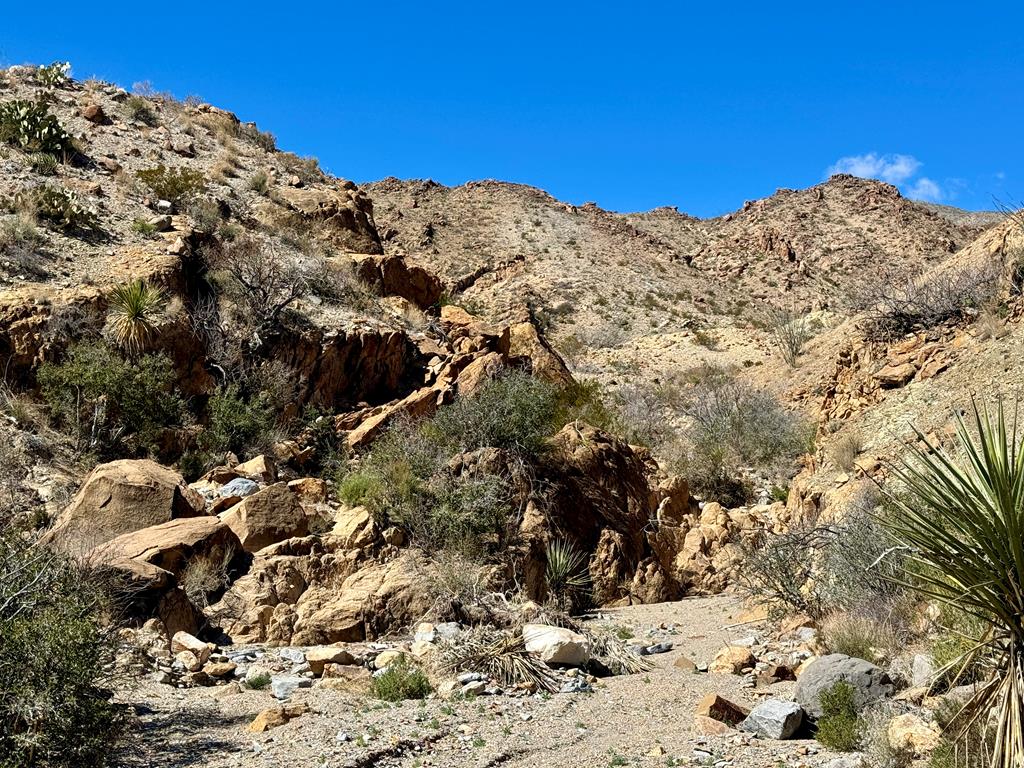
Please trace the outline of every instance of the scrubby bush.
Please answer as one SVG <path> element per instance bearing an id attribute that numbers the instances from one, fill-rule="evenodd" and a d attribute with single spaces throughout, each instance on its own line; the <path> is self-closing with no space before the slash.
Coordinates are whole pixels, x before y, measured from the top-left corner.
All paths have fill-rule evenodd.
<path id="1" fill-rule="evenodd" d="M 374 697 L 386 701 L 395 702 L 412 699 L 425 699 L 433 690 L 426 675 L 419 667 L 412 664 L 403 655 L 389 665 L 383 673 L 374 676 L 371 683 L 371 692 Z"/>
<path id="2" fill-rule="evenodd" d="M 847 682 L 838 682 L 820 693 L 820 702 L 823 713 L 817 722 L 815 737 L 821 744 L 836 751 L 847 752 L 855 750 L 859 745 L 863 732 L 863 723 L 858 714 L 855 701 L 855 688 Z"/>
<path id="3" fill-rule="evenodd" d="M 71 347 L 63 361 L 41 365 L 38 376 L 43 395 L 55 420 L 75 434 L 81 447 L 109 455 L 127 455 L 156 451 L 164 429 L 181 424 L 185 406 L 174 387 L 174 372 L 169 360 L 161 354 L 144 354 L 133 360 L 127 360 L 103 343 L 82 342 Z"/>
<path id="4" fill-rule="evenodd" d="M 464 551 L 497 550 L 506 539 L 519 507 L 514 487 L 529 474 L 529 462 L 544 453 L 546 441 L 558 427 L 562 413 L 556 388 L 518 371 L 507 371 L 482 386 L 473 396 L 461 398 L 432 418 L 419 422 L 399 421 L 378 439 L 357 470 L 342 478 L 338 489 L 346 502 L 363 504 L 384 524 L 398 525 L 408 531 L 421 546 L 436 549 L 449 548 Z M 451 465 L 451 459 L 483 448 L 495 448 L 503 450 L 494 463 L 469 468 Z"/>
<path id="5" fill-rule="evenodd" d="M 933 328 L 947 322 L 959 322 L 977 312 L 995 296 L 1000 284 L 1000 268 L 994 260 L 987 259 L 976 262 L 947 268 L 929 273 L 914 275 L 884 269 L 867 271 L 854 300 L 855 307 L 864 311 L 866 332 L 870 338 L 881 340 L 894 340 L 914 331 Z"/>
<path id="6" fill-rule="evenodd" d="M 813 430 L 801 417 L 786 410 L 771 393 L 751 387 L 720 367 L 704 366 L 690 373 L 689 384 L 681 396 L 680 410 L 690 424 L 684 435 L 686 443 L 679 459 L 693 489 L 705 497 L 715 499 L 727 506 L 744 503 L 750 492 L 744 469 L 751 468 L 760 473 L 775 474 L 786 464 L 808 450 Z"/>
<path id="7" fill-rule="evenodd" d="M 822 632 L 825 643 L 831 652 L 877 662 L 891 658 L 892 654 L 903 646 L 901 639 L 890 624 L 867 615 L 839 612 L 828 616 L 822 623 Z"/>
<path id="8" fill-rule="evenodd" d="M 151 127 L 157 125 L 157 116 L 149 100 L 142 95 L 134 94 L 128 97 L 125 103 L 126 109 L 130 118 Z"/>
<path id="9" fill-rule="evenodd" d="M 7 768 L 103 766 L 110 764 L 115 746 L 124 732 L 125 713 L 111 702 L 105 677 L 116 647 L 111 636 L 99 622 L 106 609 L 102 592 L 93 576 L 67 560 L 33 546 L 9 530 L 0 530 L 0 764 Z"/>
<path id="10" fill-rule="evenodd" d="M 255 123 L 242 123 L 239 129 L 239 135 L 249 140 L 268 153 L 276 152 L 277 148 L 275 135 L 267 131 L 261 131 Z"/>
<path id="11" fill-rule="evenodd" d="M 269 188 L 269 176 L 265 171 L 259 170 L 252 174 L 247 184 L 249 189 L 258 193 L 259 194 L 266 194 Z"/>
<path id="12" fill-rule="evenodd" d="M 0 142 L 8 144 L 27 152 L 38 153 L 46 153 L 62 158 L 66 158 L 75 152 L 72 138 L 60 124 L 56 116 L 52 114 L 45 103 L 22 100 L 16 100 L 0 103 Z"/>
<path id="13" fill-rule="evenodd" d="M 776 345 L 783 360 L 792 367 L 796 367 L 804 347 L 813 336 L 812 324 L 806 316 L 793 311 L 780 309 L 771 309 L 767 315 L 766 322 L 774 338 Z"/>
<path id="14" fill-rule="evenodd" d="M 186 167 L 172 168 L 160 164 L 153 168 L 138 171 L 137 176 L 157 197 L 178 204 L 202 192 L 205 188 L 206 182 L 201 172 Z"/>
<path id="15" fill-rule="evenodd" d="M 240 455 L 257 451 L 269 445 L 276 423 L 275 411 L 268 396 L 261 392 L 247 398 L 243 396 L 241 389 L 238 384 L 229 384 L 212 395 L 208 403 L 208 424 L 200 437 L 200 445 L 211 454 L 223 454 L 230 451 Z"/>

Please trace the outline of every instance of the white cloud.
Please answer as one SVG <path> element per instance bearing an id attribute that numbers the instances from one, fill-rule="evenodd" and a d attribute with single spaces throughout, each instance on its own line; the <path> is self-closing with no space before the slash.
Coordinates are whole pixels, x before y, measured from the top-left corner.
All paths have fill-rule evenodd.
<path id="1" fill-rule="evenodd" d="M 944 196 L 943 191 L 938 183 L 926 177 L 921 177 L 912 184 L 907 191 L 908 196 L 914 199 L 931 202 L 937 202 L 942 200 Z"/>
<path id="2" fill-rule="evenodd" d="M 828 175 L 839 173 L 845 173 L 865 178 L 875 178 L 897 185 L 906 181 L 912 177 L 923 164 L 911 155 L 897 154 L 880 155 L 872 152 L 862 155 L 842 157 L 828 169 Z"/>

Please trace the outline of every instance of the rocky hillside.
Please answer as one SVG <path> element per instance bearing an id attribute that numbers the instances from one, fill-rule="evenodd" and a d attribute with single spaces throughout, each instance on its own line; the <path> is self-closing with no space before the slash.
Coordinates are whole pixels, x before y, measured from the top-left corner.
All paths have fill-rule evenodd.
<path id="1" fill-rule="evenodd" d="M 812 545 L 775 572 L 759 558 L 768 543 L 811 530 L 845 552 L 842 541 L 867 541 L 851 568 L 863 570 L 883 536 L 853 527 L 915 422 L 941 443 L 970 392 L 1010 392 L 1019 366 L 1023 234 L 1015 222 L 908 201 L 892 186 L 842 175 L 801 191 L 784 190 L 723 217 L 703 221 L 667 208 L 632 215 L 570 205 L 530 187 L 486 180 L 457 187 L 391 178 L 362 186 L 321 173 L 315 161 L 278 150 L 272 136 L 211 105 L 66 78 L 60 68 L 16 68 L 0 73 L 0 413 L 0 572 L 12 583 L 32 569 L 17 559 L 46 551 L 69 585 L 98 575 L 115 595 L 123 640 L 103 667 L 147 678 L 145 717 L 174 716 L 173 689 L 201 710 L 208 688 L 235 700 L 252 734 L 313 720 L 351 765 L 415 764 L 426 751 L 453 765 L 492 739 L 504 744 L 514 723 L 442 725 L 432 702 L 430 735 L 421 734 L 422 714 L 399 711 L 396 744 L 376 745 L 382 714 L 358 740 L 315 711 L 336 694 L 389 698 L 494 696 L 502 718 L 522 704 L 521 723 L 550 712 L 545 696 L 582 694 L 606 685 L 643 700 L 637 680 L 669 652 L 674 676 L 702 674 L 695 718 L 672 730 L 702 764 L 714 761 L 705 737 L 731 739 L 748 765 L 809 756 L 761 744 L 808 734 L 801 726 L 823 717 L 817 695 L 851 664 L 873 701 L 894 694 L 908 643 L 925 643 L 921 605 L 880 653 L 851 648 L 825 621 L 876 603 L 893 609 L 906 595 L 840 592 L 851 580 L 813 571 L 825 556 Z M 742 588 L 799 616 L 773 624 L 762 607 L 743 617 L 735 596 L 698 603 L 705 615 L 657 604 Z M 619 758 L 616 744 L 588 738 L 585 726 L 558 738 L 586 741 L 584 763 Z M 528 764 L 538 751 L 481 750 L 478 765 Z M 282 758 L 297 766 L 322 753 L 320 732 Z M 228 744 L 248 743 L 224 723 L 212 726 Z M 908 738 L 939 740 L 929 721 L 912 733 Z M 842 648 L 873 656 L 870 661 L 827 654 Z M 617 737 L 637 751 L 640 737 L 619 728 Z M 144 754 L 160 759 L 159 741 L 148 737 Z M 611 715 L 596 705 L 586 710 L 596 723 Z M 652 689 L 666 707 L 673 699 L 660 683 Z M 40 638 L 64 638 L 72 630 L 60 626 Z M 576 703 L 555 713 L 563 724 Z M 633 707 L 630 723 L 650 719 Z"/>

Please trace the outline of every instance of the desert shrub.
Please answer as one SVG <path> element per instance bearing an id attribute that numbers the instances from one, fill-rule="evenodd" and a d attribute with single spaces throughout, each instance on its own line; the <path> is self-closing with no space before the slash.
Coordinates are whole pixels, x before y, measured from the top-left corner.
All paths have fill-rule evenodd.
<path id="1" fill-rule="evenodd" d="M 216 231 L 222 222 L 223 216 L 221 209 L 216 201 L 205 197 L 193 197 L 187 202 L 186 212 L 191 219 L 195 229 L 204 233 L 211 233 Z"/>
<path id="2" fill-rule="evenodd" d="M 805 344 L 813 337 L 812 325 L 806 316 L 793 311 L 773 308 L 767 314 L 766 323 L 771 332 L 778 350 L 784 361 L 792 367 L 796 366 Z"/>
<path id="3" fill-rule="evenodd" d="M 832 447 L 831 454 L 833 461 L 842 469 L 848 472 L 852 470 L 857 457 L 863 449 L 863 442 L 858 432 L 848 432 L 839 438 Z"/>
<path id="4" fill-rule="evenodd" d="M 94 233 L 100 230 L 99 218 L 96 212 L 83 203 L 75 192 L 56 186 L 44 185 L 22 191 L 15 198 L 16 208 L 34 211 L 36 216 L 69 233 L 85 232 Z"/>
<path id="5" fill-rule="evenodd" d="M 174 388 L 175 375 L 170 361 L 161 354 L 144 354 L 133 360 L 127 360 L 102 343 L 81 342 L 71 347 L 63 361 L 41 365 L 38 376 L 44 398 L 54 418 L 77 437 L 80 446 L 106 454 L 129 454 L 156 450 L 163 430 L 180 424 L 185 406 Z"/>
<path id="6" fill-rule="evenodd" d="M 820 702 L 823 713 L 817 722 L 815 737 L 821 744 L 836 751 L 847 752 L 855 750 L 860 743 L 863 732 L 863 723 L 858 714 L 855 702 L 855 689 L 849 683 L 839 682 L 820 693 Z"/>
<path id="7" fill-rule="evenodd" d="M 680 410 L 690 423 L 685 435 L 688 446 L 680 459 L 694 490 L 725 505 L 744 503 L 749 495 L 749 488 L 743 477 L 743 468 L 750 468 L 763 473 L 777 473 L 781 467 L 808 449 L 812 433 L 809 425 L 798 416 L 785 410 L 774 396 L 740 381 L 723 369 L 705 365 L 690 374 L 691 384 L 681 397 Z"/>
<path id="8" fill-rule="evenodd" d="M 151 127 L 156 125 L 158 121 L 156 113 L 150 101 L 144 96 L 137 94 L 133 94 L 128 97 L 125 102 L 125 107 L 130 118 Z"/>
<path id="9" fill-rule="evenodd" d="M 259 194 L 266 194 L 269 188 L 269 175 L 264 171 L 260 170 L 252 174 L 248 181 L 247 185 L 249 189 L 258 193 Z"/>
<path id="10" fill-rule="evenodd" d="M 374 697 L 386 701 L 395 702 L 412 699 L 424 699 L 433 691 L 426 674 L 418 667 L 407 661 L 404 654 L 386 668 L 383 673 L 374 676 L 371 683 L 371 693 Z"/>
<path id="11" fill-rule="evenodd" d="M 178 583 L 193 604 L 201 609 L 208 607 L 212 597 L 219 596 L 230 582 L 230 565 L 237 552 L 229 547 L 221 552 L 211 552 L 191 558 L 179 578 Z"/>
<path id="12" fill-rule="evenodd" d="M 955 699 L 944 699 L 934 712 L 935 720 L 942 730 L 943 734 L 937 746 L 929 756 L 928 764 L 929 768 L 991 768 L 995 742 L 996 732 L 986 723 L 984 718 L 970 720 L 970 712 L 963 712 L 962 702 Z"/>
<path id="13" fill-rule="evenodd" d="M 278 250 L 272 242 L 252 237 L 240 237 L 208 252 L 207 257 L 215 269 L 221 274 L 225 289 L 229 295 L 245 306 L 254 322 L 263 328 L 275 325 L 285 310 L 308 293 L 313 285 L 323 274 L 322 265 L 315 262 L 297 259 Z"/>
<path id="14" fill-rule="evenodd" d="M 243 123 L 239 129 L 239 134 L 267 152 L 276 152 L 277 148 L 274 134 L 266 131 L 262 131 L 253 123 Z"/>
<path id="15" fill-rule="evenodd" d="M 253 690 L 263 690 L 271 686 L 272 678 L 269 673 L 258 673 L 248 677 L 245 679 L 246 687 Z"/>
<path id="16" fill-rule="evenodd" d="M 285 174 L 298 176 L 303 182 L 309 184 L 321 181 L 325 176 L 320 168 L 318 159 L 314 157 L 301 157 L 289 152 L 280 152 L 277 156 L 280 160 L 281 167 Z"/>
<path id="17" fill-rule="evenodd" d="M 0 731 L 0 763 L 7 768 L 102 766 L 109 764 L 115 747 L 124 731 L 125 718 L 122 709 L 111 703 L 104 671 L 110 668 L 116 646 L 112 636 L 100 623 L 106 607 L 103 594 L 92 575 L 59 556 L 30 545 L 23 537 L 8 530 L 0 532 Z"/>
<path id="18" fill-rule="evenodd" d="M 20 248 L 33 248 L 41 241 L 34 215 L 28 212 L 20 212 L 10 215 L 0 216 L 0 250 L 5 252 L 11 249 Z"/>
<path id="19" fill-rule="evenodd" d="M 0 103 L 0 141 L 30 153 L 47 153 L 60 158 L 66 158 L 74 153 L 74 143 L 72 138 L 60 124 L 45 103 L 18 100 Z"/>
<path id="20" fill-rule="evenodd" d="M 208 425 L 200 436 L 200 445 L 206 450 L 215 454 L 222 454 L 230 451 L 240 455 L 257 451 L 271 443 L 276 423 L 275 412 L 268 396 L 261 392 L 245 398 L 238 384 L 230 384 L 221 388 L 210 397 L 208 404 Z"/>
<path id="21" fill-rule="evenodd" d="M 177 205 L 205 190 L 205 180 L 202 173 L 196 170 L 183 167 L 179 168 L 170 168 L 160 163 L 155 167 L 138 171 L 136 175 L 155 195 L 161 199 L 167 200 Z"/>
<path id="22" fill-rule="evenodd" d="M 929 648 L 937 670 L 941 673 L 937 682 L 941 686 L 950 686 L 978 682 L 983 678 L 983 659 L 973 657 L 970 651 L 976 644 L 976 638 L 982 637 L 986 630 L 985 623 L 977 617 L 951 606 L 947 606 L 943 608 L 941 624 L 938 631 L 930 638 Z"/>
<path id="23" fill-rule="evenodd" d="M 338 491 L 348 503 L 362 503 L 383 524 L 399 525 L 410 533 L 414 541 L 427 548 L 450 549 L 476 553 L 497 550 L 506 539 L 520 505 L 512 488 L 529 476 L 529 461 L 543 454 L 546 439 L 556 430 L 560 413 L 558 392 L 554 387 L 518 371 L 508 371 L 484 384 L 472 397 L 463 397 L 424 422 L 398 422 L 377 440 L 358 468 L 341 479 Z M 499 466 L 463 468 L 450 466 L 450 459 L 485 447 L 502 449 L 506 454 Z"/>
<path id="24" fill-rule="evenodd" d="M 559 424 L 578 420 L 600 429 L 622 434 L 620 420 L 603 398 L 601 386 L 596 380 L 580 381 L 574 380 L 557 391 L 557 395 L 559 412 L 555 420 Z"/>
<path id="25" fill-rule="evenodd" d="M 150 223 L 148 219 L 139 217 L 133 220 L 131 227 L 132 231 L 148 239 L 153 237 L 157 234 L 157 229 L 155 225 Z"/>
<path id="26" fill-rule="evenodd" d="M 872 339 L 889 340 L 899 338 L 912 331 L 932 328 L 947 322 L 959 322 L 990 302 L 998 290 L 1000 282 L 1000 269 L 994 260 L 988 259 L 973 263 L 960 265 L 925 274 L 913 275 L 884 269 L 867 271 L 854 299 L 856 307 L 864 311 L 866 333 Z"/>
<path id="27" fill-rule="evenodd" d="M 138 356 L 152 340 L 158 319 L 166 307 L 167 297 L 160 288 L 150 285 L 140 279 L 116 286 L 111 293 L 108 320 L 111 334 L 116 344 L 130 356 Z"/>
<path id="28" fill-rule="evenodd" d="M 894 651 L 902 647 L 901 639 L 893 627 L 886 623 L 871 616 L 840 612 L 828 616 L 822 623 L 822 632 L 826 645 L 832 653 L 839 653 L 854 657 L 877 662 L 890 658 Z"/>

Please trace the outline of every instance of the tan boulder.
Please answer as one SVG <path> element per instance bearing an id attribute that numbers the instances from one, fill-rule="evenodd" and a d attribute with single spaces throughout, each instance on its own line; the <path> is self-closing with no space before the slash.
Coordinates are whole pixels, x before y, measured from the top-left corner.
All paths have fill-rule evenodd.
<path id="1" fill-rule="evenodd" d="M 320 687 L 343 692 L 357 694 L 364 694 L 369 690 L 372 678 L 370 671 L 364 667 L 327 664 L 324 670 L 324 678 L 319 682 Z"/>
<path id="2" fill-rule="evenodd" d="M 709 693 L 698 702 L 695 712 L 696 716 L 703 716 L 733 726 L 745 719 L 749 714 L 749 709 L 734 703 L 716 693 Z"/>
<path id="3" fill-rule="evenodd" d="M 205 516 L 174 520 L 122 535 L 97 547 L 88 554 L 88 561 L 94 564 L 108 564 L 126 560 L 134 560 L 152 564 L 179 577 L 192 557 L 205 556 L 220 562 L 230 562 L 241 550 L 241 545 L 236 535 L 215 516 Z"/>
<path id="4" fill-rule="evenodd" d="M 268 202 L 256 206 L 257 213 L 268 223 L 280 225 L 287 223 L 300 229 L 321 233 L 340 250 L 356 253 L 379 254 L 383 252 L 378 232 L 374 223 L 372 202 L 363 192 L 349 182 L 343 182 L 342 188 L 307 185 L 300 187 L 276 186 L 271 193 L 276 206 Z"/>
<path id="5" fill-rule="evenodd" d="M 317 675 L 323 674 L 326 664 L 347 665 L 355 664 L 355 658 L 346 648 L 335 646 L 316 646 L 305 650 L 306 660 L 312 672 Z"/>
<path id="6" fill-rule="evenodd" d="M 44 537 L 45 542 L 69 553 L 80 555 L 121 535 L 177 519 L 205 515 L 205 503 L 202 497 L 188 486 L 179 474 L 150 460 L 120 460 L 96 466 L 89 474 L 77 494 Z"/>
<path id="7" fill-rule="evenodd" d="M 756 659 L 748 647 L 731 645 L 723 648 L 718 652 L 709 666 L 709 672 L 727 674 L 739 674 L 745 669 L 752 667 L 756 664 Z"/>
<path id="8" fill-rule="evenodd" d="M 694 730 L 701 734 L 716 736 L 729 734 L 734 732 L 732 727 L 726 723 L 708 716 L 698 714 L 694 716 L 693 723 Z"/>
<path id="9" fill-rule="evenodd" d="M 510 340 L 509 355 L 513 357 L 524 357 L 530 359 L 533 376 L 560 386 L 572 384 L 574 380 L 563 359 L 539 332 L 532 322 L 526 321 L 510 325 L 509 332 Z"/>
<path id="10" fill-rule="evenodd" d="M 276 464 L 273 458 L 262 454 L 237 465 L 232 469 L 237 475 L 255 479 L 267 484 L 276 482 L 277 478 L 277 471 Z"/>
<path id="11" fill-rule="evenodd" d="M 349 549 L 362 549 L 372 545 L 376 538 L 377 530 L 373 518 L 365 507 L 358 506 L 356 507 L 343 507 L 336 512 L 334 525 L 330 532 L 330 536 L 337 539 L 342 546 Z"/>
<path id="12" fill-rule="evenodd" d="M 917 715 L 912 713 L 907 713 L 896 717 L 888 724 L 886 732 L 889 744 L 895 751 L 916 755 L 926 755 L 938 746 L 941 736 L 941 730 L 935 722 L 927 722 Z"/>
<path id="13" fill-rule="evenodd" d="M 183 652 L 188 652 L 194 654 L 199 661 L 200 665 L 204 664 L 208 659 L 213 649 L 211 645 L 186 632 L 180 631 L 174 634 L 171 639 L 171 652 L 176 654 Z"/>
<path id="14" fill-rule="evenodd" d="M 328 489 L 327 482 L 321 478 L 307 477 L 288 481 L 287 486 L 299 499 L 301 504 L 310 505 L 325 504 L 328 499 Z"/>
<path id="15" fill-rule="evenodd" d="M 256 552 L 270 545 L 288 539 L 307 535 L 309 521 L 296 495 L 288 488 L 287 483 L 276 483 L 244 499 L 238 504 L 222 514 L 221 519 L 238 537 L 246 552 Z"/>
<path id="16" fill-rule="evenodd" d="M 387 649 L 378 654 L 374 660 L 374 668 L 379 670 L 387 667 L 403 659 L 406 655 L 403 651 L 395 649 Z"/>
<path id="17" fill-rule="evenodd" d="M 261 711 L 247 728 L 248 732 L 261 733 L 280 726 L 310 711 L 308 705 L 301 703 L 291 703 L 274 707 Z"/>

